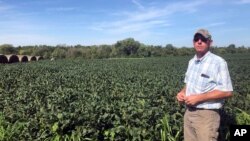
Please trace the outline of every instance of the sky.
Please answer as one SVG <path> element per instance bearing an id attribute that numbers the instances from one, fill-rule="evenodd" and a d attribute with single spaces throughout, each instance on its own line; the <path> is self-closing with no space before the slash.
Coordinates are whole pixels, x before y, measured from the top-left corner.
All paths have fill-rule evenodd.
<path id="1" fill-rule="evenodd" d="M 208 29 L 213 39 L 213 46 L 226 46 L 233 44 L 240 46 L 250 47 L 250 0 L 0 0 L 0 44 L 11 44 L 15 46 L 36 45 L 91 45 L 101 45 L 105 44 L 109 45 L 114 44 L 118 41 L 128 38 L 133 38 L 141 43 L 148 45 L 164 45 L 171 44 L 176 47 L 192 47 L 192 39 L 194 34 L 198 29 L 203 28 Z"/>

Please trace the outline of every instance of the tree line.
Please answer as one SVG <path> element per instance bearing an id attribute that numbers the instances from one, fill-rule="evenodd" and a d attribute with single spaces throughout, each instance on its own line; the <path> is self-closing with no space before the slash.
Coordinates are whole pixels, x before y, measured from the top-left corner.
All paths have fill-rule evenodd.
<path id="1" fill-rule="evenodd" d="M 80 45 L 68 46 L 63 44 L 54 46 L 43 45 L 25 46 L 19 46 L 15 47 L 10 44 L 6 44 L 0 45 L 0 54 L 10 54 L 23 55 L 42 56 L 46 59 L 54 58 L 58 59 L 69 58 L 77 58 L 94 59 L 109 58 L 132 57 L 159 57 L 170 56 L 170 55 L 174 56 L 178 56 L 193 55 L 194 51 L 193 47 L 184 47 L 178 48 L 170 44 L 165 45 L 167 46 L 155 45 L 146 45 L 137 41 L 132 38 L 128 38 L 123 40 L 119 41 L 112 45 L 98 45 L 86 46 Z M 230 44 L 229 46 L 225 47 L 211 47 L 211 51 L 217 54 L 240 53 L 250 53 L 250 48 L 242 46 L 238 47 L 234 44 Z"/>

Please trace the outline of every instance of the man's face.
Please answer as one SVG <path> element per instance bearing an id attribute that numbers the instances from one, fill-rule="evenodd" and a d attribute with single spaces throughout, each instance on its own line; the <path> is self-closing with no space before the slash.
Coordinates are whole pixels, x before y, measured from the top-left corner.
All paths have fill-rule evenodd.
<path id="1" fill-rule="evenodd" d="M 200 34 L 196 34 L 194 37 L 193 42 L 194 47 L 197 53 L 201 53 L 204 54 L 208 51 L 210 46 L 212 42 L 212 41 L 207 39 Z"/>

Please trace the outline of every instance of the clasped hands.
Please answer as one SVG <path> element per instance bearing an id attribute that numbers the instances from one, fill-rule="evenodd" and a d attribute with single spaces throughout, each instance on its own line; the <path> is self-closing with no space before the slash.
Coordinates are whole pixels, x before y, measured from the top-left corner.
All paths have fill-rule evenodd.
<path id="1" fill-rule="evenodd" d="M 179 92 L 176 97 L 177 99 L 180 104 L 184 103 L 189 106 L 193 106 L 199 103 L 200 101 L 201 103 L 201 97 L 200 96 L 202 95 L 194 95 L 186 96 L 184 92 Z"/>

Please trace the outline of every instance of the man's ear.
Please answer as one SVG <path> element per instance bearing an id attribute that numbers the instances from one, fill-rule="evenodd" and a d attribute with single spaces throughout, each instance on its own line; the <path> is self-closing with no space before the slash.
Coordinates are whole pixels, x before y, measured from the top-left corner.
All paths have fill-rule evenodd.
<path id="1" fill-rule="evenodd" d="M 209 40 L 209 46 L 212 46 L 213 40 Z"/>

